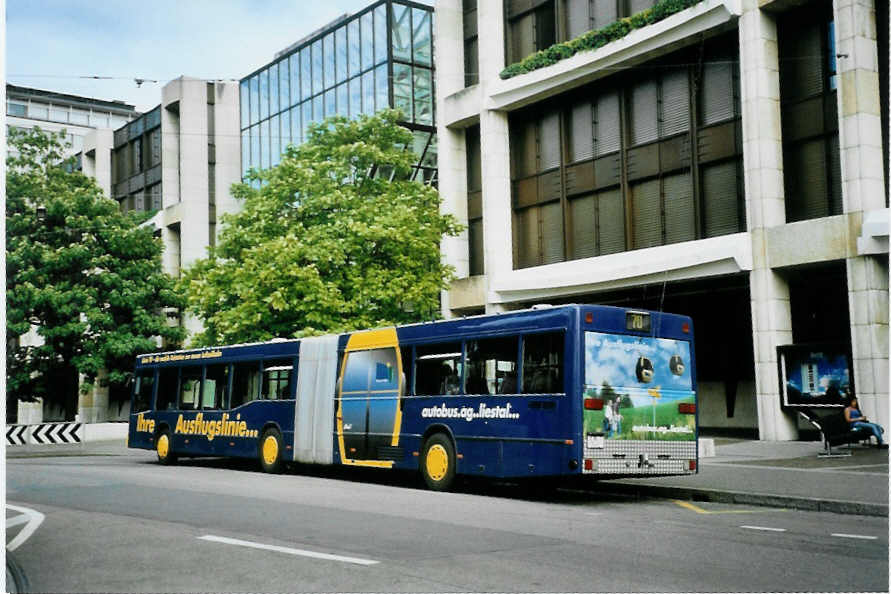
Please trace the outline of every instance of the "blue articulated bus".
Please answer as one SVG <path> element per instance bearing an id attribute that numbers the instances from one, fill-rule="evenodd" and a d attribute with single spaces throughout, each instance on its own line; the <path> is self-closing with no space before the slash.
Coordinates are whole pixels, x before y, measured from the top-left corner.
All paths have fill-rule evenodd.
<path id="1" fill-rule="evenodd" d="M 457 474 L 502 478 L 583 475 L 602 477 L 685 474 L 697 473 L 697 417 L 693 327 L 688 316 L 595 305 L 567 305 L 309 338 L 148 354 L 137 357 L 129 430 L 129 447 L 155 450 L 162 465 L 172 463 L 180 456 L 220 456 L 257 458 L 265 471 L 276 472 L 287 462 L 419 470 L 432 490 L 448 489 Z"/>

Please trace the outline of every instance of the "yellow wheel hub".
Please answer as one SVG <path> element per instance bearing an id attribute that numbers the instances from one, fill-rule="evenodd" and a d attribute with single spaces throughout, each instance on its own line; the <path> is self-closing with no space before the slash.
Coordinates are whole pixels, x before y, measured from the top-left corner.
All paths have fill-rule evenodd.
<path id="1" fill-rule="evenodd" d="M 427 451 L 425 462 L 428 476 L 435 481 L 440 481 L 446 476 L 449 465 L 449 458 L 446 450 L 441 444 L 433 444 Z"/>
<path id="2" fill-rule="evenodd" d="M 279 447 L 277 440 L 274 436 L 270 435 L 264 440 L 262 448 L 262 453 L 264 461 L 267 465 L 271 465 L 275 463 L 278 457 Z"/>
<path id="3" fill-rule="evenodd" d="M 157 445 L 157 452 L 160 458 L 165 458 L 168 456 L 170 447 L 169 438 L 167 434 L 163 434 L 158 440 Z"/>

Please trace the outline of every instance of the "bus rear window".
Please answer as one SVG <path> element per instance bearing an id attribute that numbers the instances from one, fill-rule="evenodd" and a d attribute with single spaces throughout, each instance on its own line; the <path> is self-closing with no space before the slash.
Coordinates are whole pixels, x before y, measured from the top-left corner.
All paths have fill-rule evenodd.
<path id="1" fill-rule="evenodd" d="M 524 336 L 523 361 L 523 394 L 546 394 L 563 393 L 564 334 L 559 332 L 537 334 Z"/>

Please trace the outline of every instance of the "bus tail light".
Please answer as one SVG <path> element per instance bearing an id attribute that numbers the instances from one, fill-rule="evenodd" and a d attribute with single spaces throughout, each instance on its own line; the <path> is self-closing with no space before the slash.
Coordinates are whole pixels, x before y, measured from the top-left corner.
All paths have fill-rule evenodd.
<path id="1" fill-rule="evenodd" d="M 688 322 L 683 322 L 681 328 L 683 333 L 688 334 L 690 331 L 690 326 Z"/>
<path id="2" fill-rule="evenodd" d="M 584 400 L 584 408 L 587 410 L 602 410 L 604 403 L 603 399 L 592 398 L 588 398 Z"/>
<path id="3" fill-rule="evenodd" d="M 585 459 L 584 462 L 584 470 L 589 471 L 593 470 L 593 459 Z"/>
<path id="4" fill-rule="evenodd" d="M 585 322 L 589 324 L 593 323 L 593 313 L 589 312 L 588 311 L 585 315 Z"/>
<path id="5" fill-rule="evenodd" d="M 696 403 L 680 403 L 678 406 L 678 412 L 681 414 L 696 414 Z"/>
<path id="6" fill-rule="evenodd" d="M 695 460 L 689 460 L 689 470 L 692 471 L 696 471 L 697 467 L 697 461 Z"/>

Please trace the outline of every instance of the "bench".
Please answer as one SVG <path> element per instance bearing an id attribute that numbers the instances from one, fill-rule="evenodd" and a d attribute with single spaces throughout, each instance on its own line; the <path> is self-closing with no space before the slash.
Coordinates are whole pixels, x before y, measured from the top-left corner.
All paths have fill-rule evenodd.
<path id="1" fill-rule="evenodd" d="M 814 426 L 819 430 L 823 438 L 825 449 L 817 457 L 847 457 L 852 455 L 850 450 L 843 452 L 833 451 L 832 446 L 845 444 L 849 446 L 853 443 L 869 439 L 870 433 L 861 429 L 851 429 L 849 423 L 845 420 L 844 411 L 823 416 L 819 416 L 812 409 L 798 412 Z"/>

